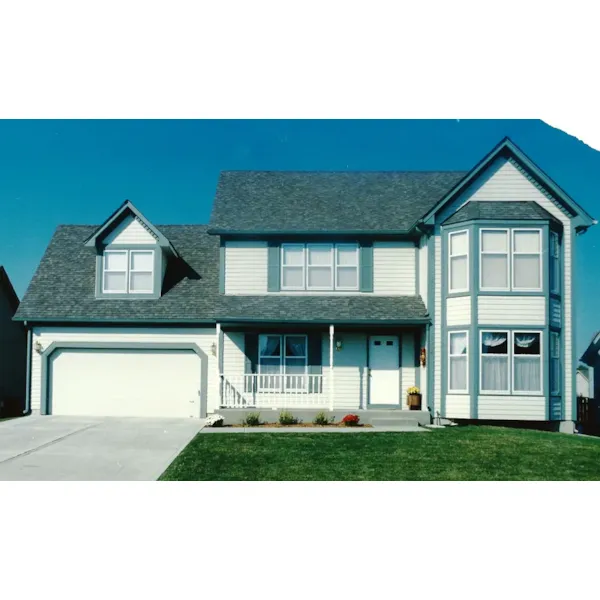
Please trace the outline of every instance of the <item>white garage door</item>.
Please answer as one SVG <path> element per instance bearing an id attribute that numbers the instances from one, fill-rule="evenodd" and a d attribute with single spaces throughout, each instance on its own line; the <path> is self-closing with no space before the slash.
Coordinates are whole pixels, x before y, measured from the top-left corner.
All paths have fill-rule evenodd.
<path id="1" fill-rule="evenodd" d="M 200 357 L 191 350 L 57 349 L 49 360 L 49 413 L 57 415 L 165 417 L 200 417 Z"/>

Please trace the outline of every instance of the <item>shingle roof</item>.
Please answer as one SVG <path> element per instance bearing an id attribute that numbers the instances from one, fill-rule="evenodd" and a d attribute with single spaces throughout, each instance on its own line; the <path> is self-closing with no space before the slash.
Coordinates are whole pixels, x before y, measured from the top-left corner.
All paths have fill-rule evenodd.
<path id="1" fill-rule="evenodd" d="M 443 224 L 448 225 L 477 219 L 500 220 L 550 220 L 557 221 L 554 217 L 537 203 L 530 201 L 470 201 L 449 217 Z"/>
<path id="2" fill-rule="evenodd" d="M 465 176 L 466 172 L 288 172 L 266 171 L 227 171 L 221 173 L 212 212 L 209 231 L 246 233 L 265 232 L 273 233 L 332 232 L 406 232 L 456 184 Z"/>
<path id="3" fill-rule="evenodd" d="M 95 299 L 95 250 L 84 246 L 84 241 L 96 230 L 98 226 L 59 226 L 56 231 L 24 296 L 16 315 L 18 319 L 35 321 L 36 319 L 105 321 L 166 320 L 190 321 L 214 319 L 218 289 L 219 267 L 219 240 L 214 236 L 206 235 L 206 225 L 159 226 L 161 231 L 171 242 L 180 253 L 181 259 L 170 259 L 163 287 L 163 296 L 158 299 L 123 300 L 117 299 Z"/>
<path id="4" fill-rule="evenodd" d="M 370 295 L 352 296 L 219 296 L 219 238 L 206 233 L 207 225 L 158 226 L 180 254 L 181 259 L 170 259 L 161 299 L 95 299 L 95 250 L 84 246 L 84 242 L 95 230 L 96 226 L 59 226 L 42 259 L 16 314 L 17 319 L 26 320 L 130 322 L 135 321 L 177 321 L 184 322 L 240 320 L 274 320 L 304 322 L 325 320 L 337 323 L 343 321 L 386 322 L 421 321 L 427 319 L 427 311 L 419 296 L 387 297 Z"/>
<path id="5" fill-rule="evenodd" d="M 336 323 L 345 322 L 362 322 L 366 323 L 389 322 L 412 322 L 426 321 L 429 316 L 420 296 L 398 296 L 392 297 L 378 296 L 372 295 L 339 296 L 277 295 L 249 296 L 222 296 L 217 311 L 219 321 L 258 321 L 265 320 L 306 323 L 319 321 Z"/>

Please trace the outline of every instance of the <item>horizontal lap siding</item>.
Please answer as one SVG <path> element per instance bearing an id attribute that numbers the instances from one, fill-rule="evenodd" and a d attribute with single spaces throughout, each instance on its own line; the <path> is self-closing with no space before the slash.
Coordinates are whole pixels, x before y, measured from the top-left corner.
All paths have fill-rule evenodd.
<path id="1" fill-rule="evenodd" d="M 418 291 L 426 307 L 428 303 L 428 253 L 427 238 L 422 235 L 420 242 L 420 247 L 418 251 L 418 263 L 419 267 L 418 272 Z"/>
<path id="2" fill-rule="evenodd" d="M 458 297 L 448 298 L 446 302 L 446 322 L 447 326 L 468 325 L 471 323 L 471 296 L 462 296 Z"/>
<path id="3" fill-rule="evenodd" d="M 510 396 L 478 396 L 478 418 L 485 420 L 546 420 L 546 401 L 546 397 Z"/>
<path id="4" fill-rule="evenodd" d="M 218 391 L 216 369 L 216 359 L 211 352 L 211 346 L 216 340 L 214 329 L 157 329 L 145 328 L 141 329 L 113 328 L 66 328 L 36 327 L 33 330 L 32 348 L 38 340 L 45 349 L 51 342 L 106 342 L 110 343 L 129 342 L 168 343 L 196 343 L 208 357 L 207 412 L 213 412 L 218 406 Z M 41 355 L 32 349 L 31 380 L 31 410 L 40 410 L 41 398 Z"/>
<path id="5" fill-rule="evenodd" d="M 445 412 L 445 416 L 449 418 L 463 419 L 467 419 L 471 418 L 471 406 L 470 395 L 446 395 Z"/>
<path id="6" fill-rule="evenodd" d="M 490 324 L 495 325 L 513 325 L 544 326 L 546 322 L 546 299 L 542 296 L 478 296 L 478 325 Z"/>
<path id="7" fill-rule="evenodd" d="M 373 290 L 375 294 L 386 295 L 416 295 L 416 248 L 412 242 L 374 242 L 373 247 Z"/>
<path id="8" fill-rule="evenodd" d="M 333 354 L 334 370 L 334 408 L 353 410 L 358 409 L 365 405 L 368 375 L 367 364 L 367 336 L 363 334 L 344 333 L 338 335 L 343 341 L 343 347 L 341 351 L 334 350 Z M 323 353 L 324 393 L 329 394 L 329 339 L 328 335 L 323 335 Z"/>
<path id="9" fill-rule="evenodd" d="M 153 235 L 136 219 L 132 217 L 128 217 L 107 236 L 104 241 L 105 244 L 155 244 L 157 241 Z"/>
<path id="10" fill-rule="evenodd" d="M 434 347 L 432 357 L 434 372 L 434 384 L 433 397 L 434 417 L 441 409 L 441 384 L 442 362 L 441 339 L 442 321 L 441 298 L 441 238 L 438 230 L 435 237 L 435 265 L 434 288 Z"/>
<path id="11" fill-rule="evenodd" d="M 227 242 L 225 248 L 225 293 L 234 295 L 257 294 L 267 294 L 268 248 L 266 242 Z"/>

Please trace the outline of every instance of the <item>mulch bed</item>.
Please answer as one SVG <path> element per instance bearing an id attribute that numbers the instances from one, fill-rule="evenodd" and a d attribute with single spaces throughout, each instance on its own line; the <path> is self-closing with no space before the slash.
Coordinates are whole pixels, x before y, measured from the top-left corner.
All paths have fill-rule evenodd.
<path id="1" fill-rule="evenodd" d="M 255 425 L 249 426 L 240 424 L 236 424 L 224 425 L 221 427 L 230 427 L 235 428 L 250 427 L 273 428 L 305 427 L 309 428 L 330 427 L 334 427 L 347 428 L 347 426 L 342 423 L 332 423 L 325 425 L 316 425 L 312 423 L 300 423 L 292 425 L 283 425 L 279 423 L 262 423 L 259 425 Z M 373 426 L 369 424 L 360 424 L 352 427 L 356 427 L 360 428 L 362 427 L 369 428 Z"/>

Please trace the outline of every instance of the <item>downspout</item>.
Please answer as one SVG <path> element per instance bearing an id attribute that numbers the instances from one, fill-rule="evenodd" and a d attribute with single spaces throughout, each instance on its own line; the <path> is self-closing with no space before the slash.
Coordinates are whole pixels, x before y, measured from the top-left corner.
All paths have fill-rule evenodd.
<path id="1" fill-rule="evenodd" d="M 27 331 L 27 348 L 26 371 L 26 378 L 25 401 L 25 408 L 22 413 L 25 415 L 30 413 L 31 401 L 30 397 L 31 391 L 31 382 L 32 338 L 32 329 L 27 327 L 27 321 L 25 321 L 24 325 Z"/>

